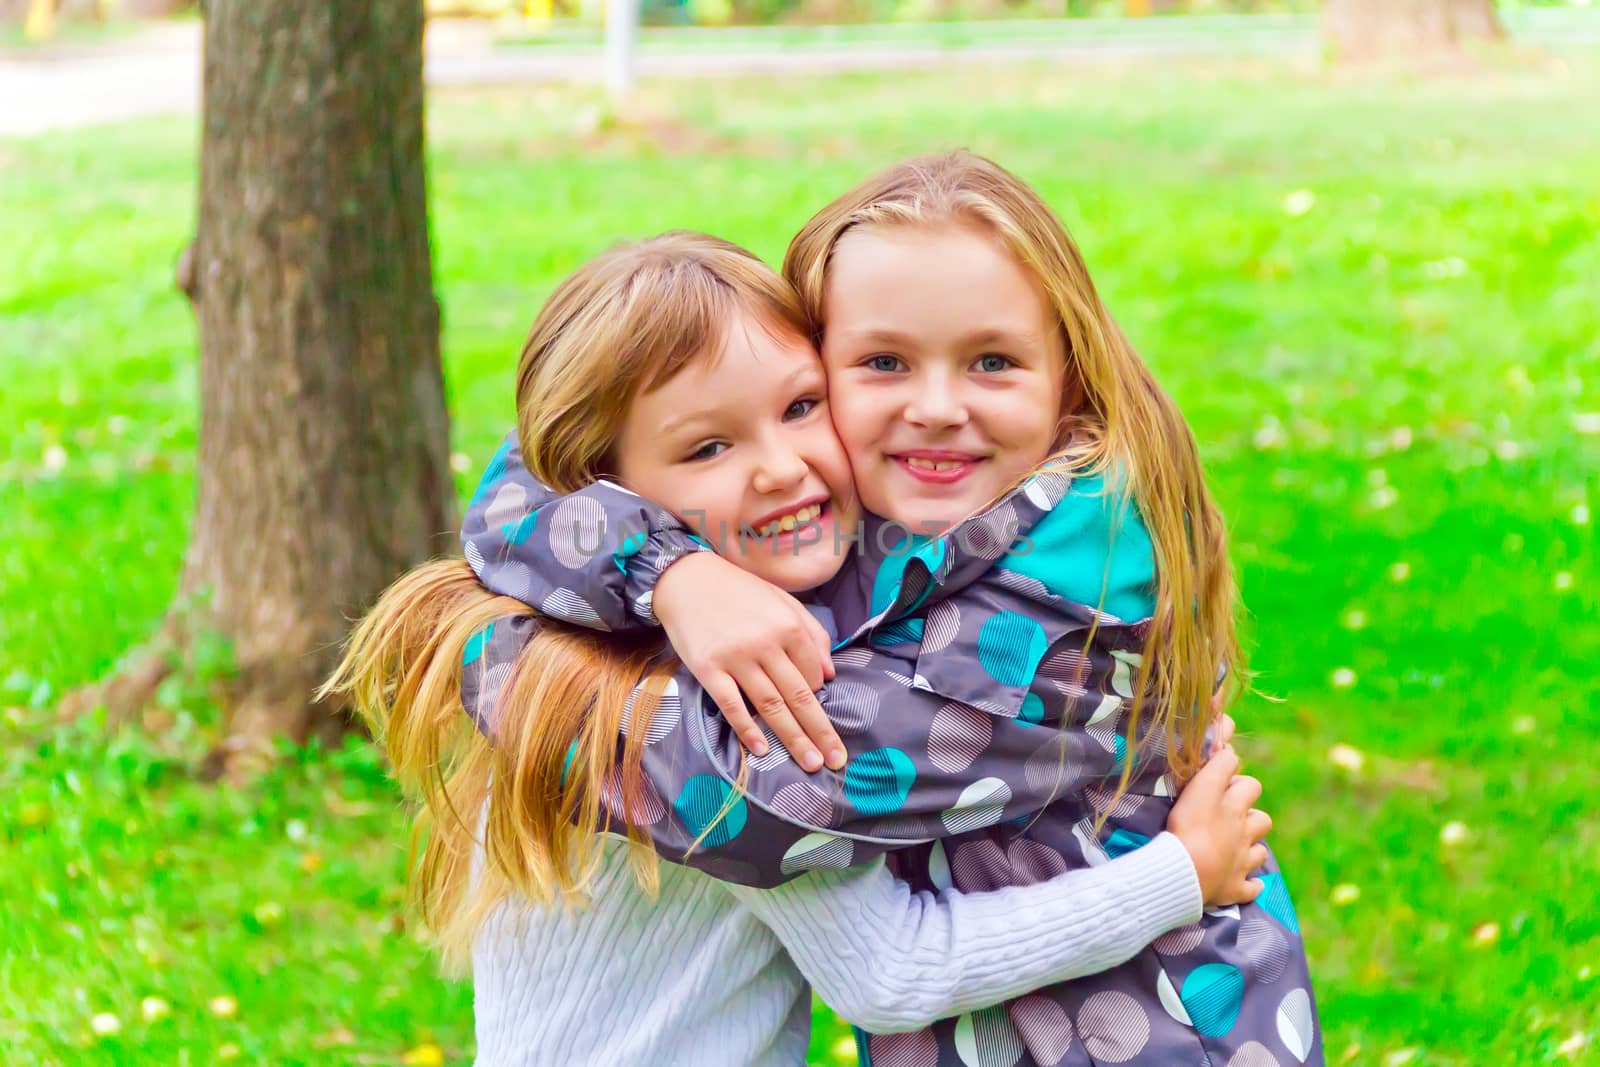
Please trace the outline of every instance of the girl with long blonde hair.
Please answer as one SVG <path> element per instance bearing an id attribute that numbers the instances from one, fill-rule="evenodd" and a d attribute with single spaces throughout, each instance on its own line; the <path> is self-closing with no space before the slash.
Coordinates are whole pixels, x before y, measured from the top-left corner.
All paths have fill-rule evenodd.
<path id="1" fill-rule="evenodd" d="M 1252 791 L 1231 781 L 1237 758 L 1220 756 L 1187 791 L 1161 840 L 1122 861 L 999 892 L 911 891 L 878 861 L 841 870 L 909 840 L 902 834 L 823 839 L 808 828 L 829 795 L 794 764 L 739 765 L 736 738 L 701 712 L 700 691 L 657 636 L 607 639 L 549 618 L 561 612 L 591 626 L 623 622 L 594 609 L 606 590 L 648 618 L 646 587 L 726 525 L 760 532 L 725 555 L 741 572 L 789 592 L 805 592 L 832 578 L 843 560 L 827 543 L 802 539 L 784 518 L 800 514 L 815 529 L 850 530 L 857 511 L 847 463 L 827 415 L 825 380 L 794 291 L 746 252 L 709 236 L 675 233 L 603 254 L 566 279 L 539 313 L 517 369 L 518 432 L 500 453 L 469 511 L 468 527 L 498 542 L 469 541 L 468 560 L 429 563 L 399 580 L 360 624 L 327 691 L 345 693 L 366 717 L 419 810 L 412 890 L 449 963 L 473 962 L 480 1063 L 797 1063 L 805 1055 L 810 979 L 842 1015 L 875 1030 L 911 1029 L 1118 962 L 1211 903 L 1239 896 L 1256 834 L 1245 814 Z M 532 548 L 568 572 L 598 571 L 595 588 L 547 588 L 514 554 Z M 540 491 L 574 494 L 545 511 L 510 471 L 538 473 Z M 837 715 L 850 705 L 851 667 L 839 666 Z M 780 783 L 763 803 L 746 802 L 743 783 Z M 482 587 L 473 569 L 495 571 L 495 591 Z M 689 865 L 659 868 L 654 853 Z"/>
<path id="2" fill-rule="evenodd" d="M 826 708 L 852 748 L 840 788 L 807 824 L 836 835 L 859 816 L 895 814 L 870 830 L 883 837 L 915 833 L 906 805 L 965 779 L 968 787 L 920 831 L 939 842 L 891 857 L 891 868 L 917 886 L 978 890 L 1025 883 L 1041 871 L 1091 868 L 1144 850 L 1167 820 L 1176 787 L 1200 764 L 1214 720 L 1213 690 L 1244 673 L 1233 624 L 1237 601 L 1221 517 L 1205 485 L 1196 443 L 1182 416 L 1104 307 L 1075 243 L 1036 191 L 996 164 L 961 152 L 894 165 L 828 205 L 797 234 L 785 262 L 827 366 L 833 416 L 869 517 L 851 568 L 824 592 L 842 631 L 857 640 L 832 660 L 839 667 L 894 658 L 890 683 L 935 700 L 922 719 Z M 1256 901 L 1221 909 L 1159 940 L 1123 966 L 1011 1002 L 1004 1017 L 980 1013 L 917 1032 L 864 1039 L 863 1054 L 884 1062 L 962 1063 L 977 1028 L 1022 1063 L 1320 1063 L 1321 1042 L 1297 920 L 1277 865 L 1264 854 Z M 773 604 L 774 591 L 726 563 L 698 556 L 658 575 L 650 609 L 729 721 L 751 731 L 740 689 L 788 732 L 813 709 L 791 678 L 819 667 L 781 614 L 771 637 L 752 624 L 750 605 Z M 546 575 L 554 570 L 535 547 L 503 558 Z M 1058 727 L 1031 749 L 1016 739 L 1037 724 Z M 493 561 L 477 569 L 492 589 L 502 576 Z M 502 545 L 467 528 L 468 547 Z M 1052 792 L 1037 806 L 1030 787 L 1044 780 Z M 753 776 L 751 796 L 777 802 Z M 1014 519 L 1003 535 L 989 519 Z M 529 512 L 559 502 L 548 493 Z"/>

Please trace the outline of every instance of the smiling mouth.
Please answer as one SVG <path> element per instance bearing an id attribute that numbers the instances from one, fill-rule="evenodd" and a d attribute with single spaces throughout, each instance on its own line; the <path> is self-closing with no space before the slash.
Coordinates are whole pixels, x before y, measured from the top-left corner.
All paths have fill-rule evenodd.
<path id="1" fill-rule="evenodd" d="M 919 481 L 929 484 L 951 484 L 961 481 L 975 470 L 984 461 L 982 457 L 967 455 L 941 455 L 935 456 L 890 454 L 889 458 L 908 474 Z"/>
<path id="2" fill-rule="evenodd" d="M 807 525 L 816 523 L 832 513 L 831 501 L 825 500 L 819 503 L 807 505 L 764 524 L 753 531 L 759 539 L 764 540 L 780 537 Z"/>

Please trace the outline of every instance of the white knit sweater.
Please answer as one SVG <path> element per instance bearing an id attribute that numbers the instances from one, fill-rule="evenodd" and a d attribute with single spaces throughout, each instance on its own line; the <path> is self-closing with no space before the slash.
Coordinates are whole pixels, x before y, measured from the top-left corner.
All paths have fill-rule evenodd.
<path id="1" fill-rule="evenodd" d="M 696 870 L 662 863 L 660 896 L 652 902 L 634 883 L 623 844 L 609 841 L 590 907 L 582 911 L 505 906 L 483 927 L 473 951 L 479 1067 L 513 1065 L 699 1067 L 802 1064 L 810 1041 L 810 984 L 842 1017 L 872 1032 L 910 1030 L 1050 984 L 1118 965 L 1165 931 L 1200 919 L 1203 900 L 1189 854 L 1173 835 L 1162 834 L 1149 844 L 1102 866 L 1070 872 L 1045 883 L 984 893 L 913 893 L 889 874 L 882 860 L 849 870 L 813 872 L 773 890 L 758 890 L 722 883 Z"/>

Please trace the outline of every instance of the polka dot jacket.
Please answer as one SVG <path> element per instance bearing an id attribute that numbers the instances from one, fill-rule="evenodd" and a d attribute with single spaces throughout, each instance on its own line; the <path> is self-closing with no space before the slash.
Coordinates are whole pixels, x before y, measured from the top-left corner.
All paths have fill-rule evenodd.
<path id="1" fill-rule="evenodd" d="M 835 676 L 818 695 L 851 753 L 843 771 L 802 772 L 773 737 L 767 756 L 747 759 L 746 791 L 735 791 L 742 751 L 735 735 L 689 673 L 680 670 L 645 730 L 645 791 L 624 814 L 619 791 L 607 800 L 614 814 L 642 827 L 662 857 L 741 884 L 769 887 L 816 868 L 849 866 L 881 853 L 913 889 L 952 888 L 970 893 L 1035 882 L 1137 849 L 1163 830 L 1175 790 L 1158 736 L 1134 745 L 1130 790 L 1118 798 L 1115 786 L 1128 755 L 1126 712 L 1153 603 L 1154 553 L 1136 512 L 1097 479 L 1042 473 L 991 509 L 934 538 L 869 520 L 840 576 L 819 592 L 817 613 L 838 635 Z M 1262 896 L 1253 904 L 1208 911 L 1198 923 L 1168 932 L 1122 966 L 909 1033 L 857 1036 L 862 1063 L 885 1067 L 1135 1064 L 1266 1067 L 1323 1063 L 1320 1030 L 1297 918 L 1276 860 L 1268 860 Z M 463 520 L 464 553 L 486 587 L 568 622 L 611 631 L 654 625 L 649 598 L 656 577 L 685 553 L 709 549 L 662 509 L 608 481 L 563 497 L 541 486 L 523 467 L 513 433 L 491 461 Z M 537 621 L 508 615 L 470 640 L 464 658 L 463 701 L 483 729 L 492 734 L 496 693 Z"/>

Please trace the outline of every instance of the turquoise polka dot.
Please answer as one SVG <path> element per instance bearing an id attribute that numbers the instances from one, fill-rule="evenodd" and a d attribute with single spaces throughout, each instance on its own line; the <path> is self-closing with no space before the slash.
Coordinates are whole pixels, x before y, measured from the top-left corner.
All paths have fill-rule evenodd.
<path id="1" fill-rule="evenodd" d="M 844 788 L 846 796 L 858 811 L 867 815 L 885 815 L 897 811 L 903 806 L 916 777 L 913 761 L 905 752 L 894 748 L 883 748 L 860 753 L 846 767 Z"/>
<path id="2" fill-rule="evenodd" d="M 921 643 L 924 631 L 924 620 L 920 617 L 902 620 L 879 627 L 872 633 L 871 642 L 878 647 L 888 647 L 908 643 Z"/>
<path id="3" fill-rule="evenodd" d="M 1221 962 L 1200 965 L 1185 978 L 1180 994 L 1180 999 L 1196 1030 L 1206 1036 L 1219 1038 L 1231 1030 L 1240 1012 L 1245 983 L 1242 973 L 1235 967 Z"/>
<path id="4" fill-rule="evenodd" d="M 627 563 L 642 550 L 647 541 L 647 534 L 642 531 L 627 536 L 613 556 L 613 561 L 620 572 L 627 574 Z"/>
<path id="5" fill-rule="evenodd" d="M 982 666 L 1000 685 L 1023 686 L 1030 683 L 1047 649 L 1047 639 L 1043 628 L 1035 621 L 1016 612 L 1000 612 L 983 622 L 978 639 L 978 654 Z"/>
<path id="6" fill-rule="evenodd" d="M 502 525 L 502 533 L 507 545 L 521 545 L 530 537 L 536 526 L 538 510 L 531 510 L 514 523 L 510 523 Z"/>
<path id="7" fill-rule="evenodd" d="M 1109 836 L 1104 845 L 1106 853 L 1112 858 L 1116 858 L 1136 850 L 1150 843 L 1152 838 L 1117 827 Z"/>
<path id="8" fill-rule="evenodd" d="M 1255 902 L 1271 916 L 1292 932 L 1299 933 L 1298 919 L 1287 889 L 1286 884 L 1281 874 L 1275 872 L 1262 875 L 1263 889 Z"/>
<path id="9" fill-rule="evenodd" d="M 469 506 L 477 504 L 501 478 L 505 474 L 508 467 L 509 455 L 512 446 L 511 441 L 507 439 L 494 454 L 485 469 L 475 490 Z"/>
<path id="10" fill-rule="evenodd" d="M 1030 692 L 1024 697 L 1018 713 L 1018 722 L 1024 725 L 1031 726 L 1042 724 L 1045 713 L 1043 701 L 1037 694 Z"/>
<path id="11" fill-rule="evenodd" d="M 689 779 L 672 806 L 695 839 L 704 834 L 703 843 L 705 847 L 716 847 L 731 841 L 744 829 L 748 816 L 748 807 L 742 795 L 735 795 L 731 785 L 715 775 L 697 775 Z M 717 820 L 726 806 L 726 815 Z"/>
<path id="12" fill-rule="evenodd" d="M 470 636 L 464 646 L 462 662 L 464 666 L 468 666 L 477 661 L 482 655 L 493 634 L 495 624 L 491 622 Z"/>
<path id="13" fill-rule="evenodd" d="M 1153 545 L 1133 500 L 1107 486 L 1104 476 L 1075 478 L 1066 497 L 1029 529 L 1021 546 L 1001 559 L 999 567 L 1039 580 L 1051 592 L 1083 605 L 1101 605 L 1104 610 L 1125 620 L 1143 619 L 1153 613 L 1156 582 Z"/>

